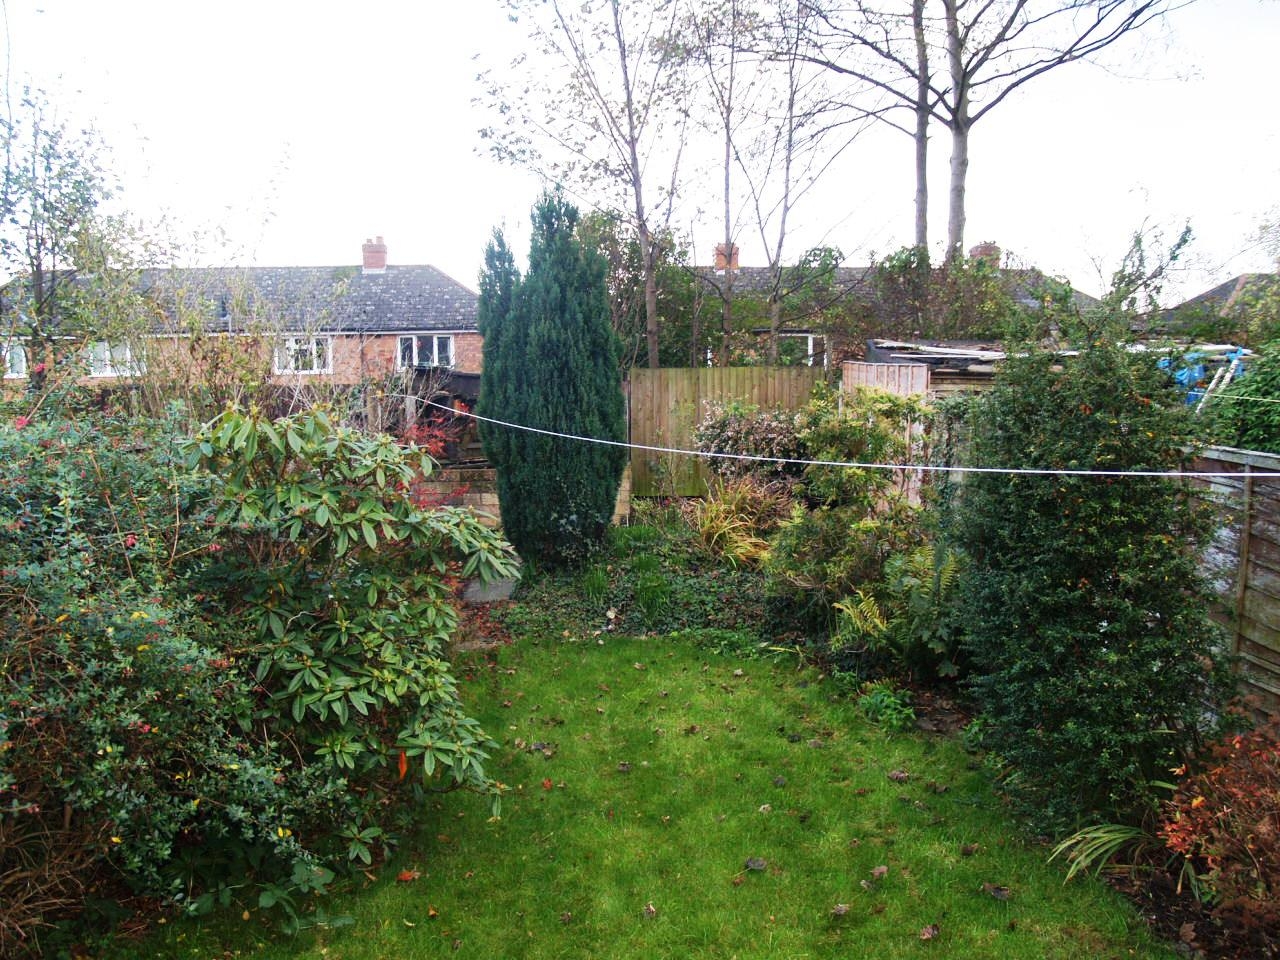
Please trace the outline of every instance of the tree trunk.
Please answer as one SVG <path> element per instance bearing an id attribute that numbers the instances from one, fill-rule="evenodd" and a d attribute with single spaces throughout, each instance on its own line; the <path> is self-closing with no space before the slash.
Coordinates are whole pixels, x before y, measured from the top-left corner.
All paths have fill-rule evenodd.
<path id="1" fill-rule="evenodd" d="M 928 250 L 928 199 L 927 170 L 929 107 L 929 85 L 928 54 L 924 26 L 924 0 L 912 0 L 912 16 L 917 58 L 915 111 L 916 125 L 914 134 L 915 142 L 915 165 L 916 181 L 915 204 L 915 245 L 923 250 Z"/>
<path id="2" fill-rule="evenodd" d="M 949 207 L 947 249 L 946 259 L 950 262 L 963 255 L 965 220 L 965 190 L 968 165 L 968 136 L 971 123 L 969 112 L 969 77 L 965 71 L 963 42 L 959 22 L 957 0 L 944 0 L 946 15 L 946 30 L 952 101 L 948 124 L 952 135 L 952 150 L 950 164 Z"/>

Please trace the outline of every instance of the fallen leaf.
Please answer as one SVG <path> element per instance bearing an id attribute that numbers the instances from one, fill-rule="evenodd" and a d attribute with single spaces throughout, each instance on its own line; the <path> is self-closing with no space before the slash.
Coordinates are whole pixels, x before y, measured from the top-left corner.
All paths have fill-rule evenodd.
<path id="1" fill-rule="evenodd" d="M 412 882 L 418 880 L 421 876 L 420 870 L 414 869 L 404 869 L 399 872 L 396 878 L 397 882 L 404 883 Z"/>
<path id="2" fill-rule="evenodd" d="M 408 763 L 406 751 L 401 749 L 398 755 L 398 771 L 400 780 L 404 779 L 408 770 Z"/>
<path id="3" fill-rule="evenodd" d="M 833 906 L 831 912 L 833 916 L 844 916 L 848 914 L 850 908 L 848 904 L 838 903 Z"/>
<path id="4" fill-rule="evenodd" d="M 637 670 L 643 671 L 643 670 L 647 669 L 645 665 L 639 662 L 633 663 L 633 668 Z"/>
<path id="5" fill-rule="evenodd" d="M 559 919 L 562 924 L 567 924 L 571 922 L 573 918 L 572 912 L 566 911 L 561 914 Z"/>
<path id="6" fill-rule="evenodd" d="M 889 779 L 895 782 L 906 782 L 910 777 L 909 773 L 904 770 L 896 769 L 889 772 L 887 775 Z"/>
<path id="7" fill-rule="evenodd" d="M 980 848 L 979 844 L 975 843 L 970 843 L 962 846 L 960 850 L 961 856 L 968 857 L 972 856 L 978 852 Z"/>
<path id="8" fill-rule="evenodd" d="M 1196 938 L 1196 931 L 1194 922 L 1184 922 L 1179 929 L 1179 938 L 1183 943 L 1191 944 L 1195 942 Z"/>
<path id="9" fill-rule="evenodd" d="M 935 923 L 926 926 L 921 929 L 919 936 L 922 941 L 932 940 L 940 935 L 940 929 L 939 925 Z"/>
<path id="10" fill-rule="evenodd" d="M 732 885 L 736 887 L 742 885 L 745 878 L 743 874 L 740 873 L 735 875 L 732 879 Z"/>
<path id="11" fill-rule="evenodd" d="M 405 926 L 409 928 L 414 928 L 417 924 L 407 919 L 403 919 L 402 921 Z"/>
<path id="12" fill-rule="evenodd" d="M 433 919 L 439 916 L 438 910 L 432 905 L 429 905 L 428 908 L 427 915 L 429 919 Z"/>
<path id="13" fill-rule="evenodd" d="M 762 871 L 766 869 L 768 863 L 764 858 L 752 857 L 746 860 L 744 865 L 746 870 L 751 871 Z"/>
<path id="14" fill-rule="evenodd" d="M 738 678 L 745 676 L 744 670 L 740 669 L 735 669 L 732 674 L 733 677 Z"/>
<path id="15" fill-rule="evenodd" d="M 545 778 L 542 782 L 542 788 L 549 791 L 549 790 L 553 789 L 554 783 L 550 778 Z"/>
<path id="16" fill-rule="evenodd" d="M 758 808 L 758 812 L 763 813 L 770 813 L 773 809 L 771 805 L 767 803 L 762 805 Z"/>
<path id="17" fill-rule="evenodd" d="M 950 788 L 945 784 L 941 784 L 936 781 L 929 781 L 926 785 L 927 789 L 936 794 L 943 794 Z"/>
<path id="18" fill-rule="evenodd" d="M 652 901 L 650 901 L 643 907 L 643 913 L 646 918 L 654 918 L 658 912 Z"/>
<path id="19" fill-rule="evenodd" d="M 773 779 L 773 784 L 778 787 L 782 787 L 786 785 L 787 781 L 784 776 L 778 776 Z"/>
<path id="20" fill-rule="evenodd" d="M 618 771 L 622 773 L 626 773 L 630 772 L 631 768 L 631 764 L 627 761 L 623 761 L 618 763 L 617 767 Z"/>
<path id="21" fill-rule="evenodd" d="M 885 865 L 878 865 L 872 869 L 871 874 L 873 880 L 882 880 L 887 874 L 889 868 Z"/>
<path id="22" fill-rule="evenodd" d="M 1009 899 L 1011 895 L 1011 891 L 1008 887 L 996 885 L 986 882 L 982 883 L 982 890 L 997 900 L 1005 901 Z"/>

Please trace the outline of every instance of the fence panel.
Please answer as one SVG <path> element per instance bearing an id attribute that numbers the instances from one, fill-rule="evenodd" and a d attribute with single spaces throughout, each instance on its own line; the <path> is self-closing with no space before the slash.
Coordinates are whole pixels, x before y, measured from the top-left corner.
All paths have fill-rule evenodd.
<path id="1" fill-rule="evenodd" d="M 692 450 L 694 428 L 705 415 L 710 402 L 735 400 L 765 408 L 799 409 L 809 398 L 815 385 L 825 377 L 821 367 L 733 367 L 632 369 L 630 385 L 631 406 L 630 433 L 632 444 L 682 450 Z M 644 450 L 632 450 L 632 493 L 637 496 L 696 496 L 705 493 L 707 476 L 701 460 L 693 456 Z"/>
<path id="2" fill-rule="evenodd" d="M 1206 449 L 1193 467 L 1199 472 L 1227 472 L 1228 476 L 1196 481 L 1221 509 L 1220 527 L 1204 558 L 1204 565 L 1229 616 L 1233 652 L 1238 658 L 1241 693 L 1255 697 L 1264 713 L 1280 715 L 1280 484 L 1273 478 L 1257 477 L 1253 474 L 1280 472 L 1280 456 L 1218 447 Z"/>

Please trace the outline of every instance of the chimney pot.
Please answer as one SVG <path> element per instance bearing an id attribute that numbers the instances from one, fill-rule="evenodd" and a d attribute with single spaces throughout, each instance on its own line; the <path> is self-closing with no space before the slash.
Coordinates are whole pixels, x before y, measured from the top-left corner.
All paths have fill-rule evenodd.
<path id="1" fill-rule="evenodd" d="M 997 268 L 1001 267 L 1002 253 L 1001 248 L 995 243 L 991 241 L 983 241 L 969 250 L 969 258 L 973 260 L 983 260 Z"/>
<path id="2" fill-rule="evenodd" d="M 736 244 L 728 245 L 722 243 L 715 246 L 715 271 L 719 272 L 732 271 L 739 271 L 739 249 Z"/>
<path id="3" fill-rule="evenodd" d="M 385 272 L 387 261 L 387 247 L 382 236 L 378 235 L 372 242 L 367 239 L 362 246 L 363 268 L 363 273 L 380 273 Z"/>

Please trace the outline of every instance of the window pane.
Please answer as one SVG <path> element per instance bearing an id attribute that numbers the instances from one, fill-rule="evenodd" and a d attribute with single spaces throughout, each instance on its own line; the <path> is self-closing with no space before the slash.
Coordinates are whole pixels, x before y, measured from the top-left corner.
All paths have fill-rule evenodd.
<path id="1" fill-rule="evenodd" d="M 402 368 L 411 367 L 415 365 L 414 352 L 414 338 L 403 336 L 399 338 L 399 363 Z"/>
<path id="2" fill-rule="evenodd" d="M 452 337 L 448 336 L 437 336 L 435 339 L 435 363 L 440 366 L 451 367 L 453 363 L 452 356 Z"/>
<path id="3" fill-rule="evenodd" d="M 25 377 L 27 373 L 27 362 L 25 350 L 22 344 L 14 341 L 3 344 L 4 376 L 11 377 Z"/>

